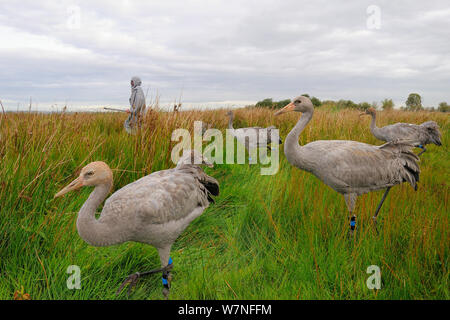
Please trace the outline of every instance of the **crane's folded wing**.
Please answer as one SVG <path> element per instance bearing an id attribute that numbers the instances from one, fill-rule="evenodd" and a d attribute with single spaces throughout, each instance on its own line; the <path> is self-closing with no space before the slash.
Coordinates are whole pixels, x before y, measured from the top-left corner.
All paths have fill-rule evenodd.
<path id="1" fill-rule="evenodd" d="M 161 224 L 185 218 L 198 207 L 208 207 L 210 195 L 216 193 L 210 192 L 208 187 L 212 182 L 201 175 L 196 176 L 192 170 L 169 169 L 167 170 L 159 171 L 144 177 L 130 184 L 115 192 L 105 203 L 101 218 L 106 220 L 110 216 L 117 216 L 126 219 L 134 219 L 135 223 L 152 224 Z M 200 181 L 199 177 L 207 181 L 207 187 Z M 115 214 L 108 215 L 108 211 L 114 211 Z"/>
<path id="2" fill-rule="evenodd" d="M 412 146 L 408 144 L 394 143 L 388 143 L 380 147 L 353 141 L 339 141 L 326 140 L 320 141 L 322 145 L 317 142 L 310 143 L 304 147 L 312 145 L 321 156 L 317 158 L 317 169 L 312 172 L 320 178 L 320 179 L 337 191 L 344 193 L 353 193 L 362 194 L 370 191 L 382 189 L 402 182 L 407 181 L 414 187 L 418 180 L 419 168 L 417 164 L 418 157 L 411 150 Z"/>

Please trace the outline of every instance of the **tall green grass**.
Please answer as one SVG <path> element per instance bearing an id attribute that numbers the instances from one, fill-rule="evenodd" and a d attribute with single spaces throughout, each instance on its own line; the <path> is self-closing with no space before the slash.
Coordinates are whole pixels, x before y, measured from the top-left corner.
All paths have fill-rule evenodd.
<path id="1" fill-rule="evenodd" d="M 450 298 L 449 283 L 449 120 L 447 115 L 440 113 L 390 111 L 379 114 L 378 126 L 396 122 L 420 123 L 427 120 L 437 120 L 443 134 L 443 147 L 429 146 L 428 151 L 422 155 L 420 184 L 417 193 L 406 184 L 392 188 L 380 214 L 378 236 L 372 229 L 371 218 L 383 191 L 361 196 L 357 203 L 358 230 L 355 237 L 349 240 L 347 212 L 343 198 L 312 175 L 292 167 L 281 152 L 279 172 L 272 176 L 261 176 L 259 165 L 218 165 L 205 171 L 220 182 L 220 193 L 215 203 L 188 227 L 173 246 L 172 253 L 174 263 L 171 299 L 446 299 Z M 78 211 L 92 189 L 72 193 L 63 198 L 53 199 L 53 195 L 75 177 L 78 171 L 89 162 L 99 160 L 107 162 L 114 171 L 114 190 L 152 172 L 172 167 L 170 152 L 174 144 L 170 139 L 172 131 L 177 128 L 193 129 L 193 121 L 202 120 L 224 130 L 227 124 L 226 110 L 171 112 L 151 112 L 147 115 L 142 132 L 132 137 L 123 131 L 124 114 L 29 114 L 25 113 L 1 115 L 0 146 L 0 299 L 12 299 L 15 291 L 23 289 L 34 299 L 162 299 L 160 274 L 141 279 L 129 298 L 125 292 L 117 297 L 113 294 L 125 277 L 132 273 L 158 267 L 159 261 L 156 250 L 148 245 L 132 243 L 103 248 L 90 247 L 78 236 L 75 224 Z M 357 110 L 338 111 L 319 109 L 299 140 L 301 144 L 322 139 L 348 139 L 381 145 L 369 132 L 369 118 L 359 118 Z M 283 139 L 298 119 L 299 113 L 274 118 L 270 109 L 237 109 L 234 127 L 277 125 Z M 376 264 L 381 268 L 382 290 L 368 290 L 366 268 Z M 81 269 L 81 290 L 69 290 L 66 286 L 68 265 L 78 265 Z"/>

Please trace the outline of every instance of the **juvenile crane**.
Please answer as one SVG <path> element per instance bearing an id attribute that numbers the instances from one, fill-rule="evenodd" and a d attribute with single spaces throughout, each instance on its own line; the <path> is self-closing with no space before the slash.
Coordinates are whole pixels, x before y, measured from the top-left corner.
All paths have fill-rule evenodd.
<path id="1" fill-rule="evenodd" d="M 285 141 L 284 150 L 287 160 L 294 166 L 313 174 L 327 185 L 343 195 L 350 214 L 350 233 L 353 233 L 356 226 L 356 217 L 353 212 L 357 196 L 376 190 L 386 189 L 373 217 L 374 224 L 376 229 L 376 220 L 380 209 L 391 187 L 406 181 L 416 190 L 419 177 L 418 157 L 410 150 L 414 147 L 404 142 L 390 142 L 380 146 L 376 146 L 355 141 L 341 140 L 319 140 L 300 146 L 298 140 L 300 134 L 312 118 L 314 109 L 313 105 L 307 97 L 299 96 L 274 115 L 279 115 L 291 111 L 302 112 L 302 116 L 288 135 Z"/>
<path id="2" fill-rule="evenodd" d="M 230 132 L 235 138 L 238 141 L 243 144 L 249 153 L 254 150 L 263 147 L 270 149 L 269 145 L 273 142 L 280 144 L 282 144 L 282 140 L 278 137 L 278 141 L 272 141 L 272 130 L 277 128 L 274 126 L 270 126 L 266 128 L 258 127 L 234 128 L 233 123 L 234 115 L 232 111 L 230 111 L 226 114 L 229 118 L 228 128 Z M 249 161 L 253 160 L 249 156 Z"/>
<path id="3" fill-rule="evenodd" d="M 428 121 L 419 125 L 406 123 L 397 123 L 379 128 L 376 125 L 376 112 L 374 108 L 370 108 L 359 115 L 370 115 L 372 118 L 370 126 L 370 129 L 372 133 L 377 139 L 388 142 L 398 140 L 411 140 L 414 146 L 422 149 L 422 151 L 418 154 L 419 156 L 426 151 L 425 145 L 432 143 L 441 147 L 441 135 L 438 124 L 433 121 Z"/>
<path id="4" fill-rule="evenodd" d="M 90 163 L 82 169 L 79 177 L 54 196 L 61 197 L 70 191 L 78 189 L 84 186 L 94 186 L 94 189 L 80 210 L 77 219 L 77 229 L 81 238 L 92 246 L 108 246 L 129 241 L 141 242 L 154 246 L 158 251 L 161 264 L 161 268 L 141 273 L 137 272 L 129 276 L 122 284 L 117 292 L 121 292 L 125 285 L 129 284 L 128 295 L 141 276 L 161 272 L 163 273 L 163 294 L 167 298 L 169 293 L 170 283 L 170 272 L 173 267 L 170 252 L 172 245 L 185 228 L 206 209 L 213 200 L 212 196 L 219 195 L 219 184 L 217 180 L 207 175 L 198 164 L 213 166 L 193 150 L 183 155 L 175 168 L 155 172 L 125 186 L 111 195 L 106 201 L 99 218 L 95 217 L 97 207 L 103 202 L 113 186 L 113 173 L 106 163 L 98 161 Z"/>

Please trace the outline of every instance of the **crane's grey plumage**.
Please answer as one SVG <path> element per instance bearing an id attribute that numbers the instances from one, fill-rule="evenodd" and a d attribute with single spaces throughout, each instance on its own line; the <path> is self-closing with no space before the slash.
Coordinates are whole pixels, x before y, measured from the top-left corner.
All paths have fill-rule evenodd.
<path id="1" fill-rule="evenodd" d="M 254 150 L 262 147 L 270 149 L 270 144 L 275 143 L 282 144 L 282 140 L 278 136 L 278 132 L 275 136 L 279 138 L 278 141 L 272 141 L 272 130 L 277 128 L 274 126 L 270 126 L 266 128 L 258 127 L 234 128 L 233 123 L 234 115 L 232 111 L 228 111 L 227 115 L 229 119 L 228 127 L 230 134 L 234 136 L 236 140 L 243 144 L 246 149 L 249 153 Z M 253 139 L 249 137 L 254 137 Z M 251 160 L 251 157 L 248 159 Z"/>
<path id="2" fill-rule="evenodd" d="M 186 227 L 206 209 L 213 200 L 212 196 L 219 195 L 219 184 L 217 180 L 207 175 L 200 166 L 194 163 L 211 165 L 195 152 L 190 152 L 184 154 L 178 163 L 176 168 L 155 172 L 125 186 L 111 195 L 105 202 L 103 209 L 99 218 L 95 218 L 96 210 L 105 199 L 112 187 L 113 181 L 112 171 L 105 162 L 92 162 L 82 169 L 79 177 L 54 196 L 58 197 L 83 186 L 96 186 L 80 210 L 77 219 L 77 229 L 80 236 L 88 243 L 94 246 L 107 246 L 132 241 L 150 244 L 158 250 L 162 268 L 155 271 L 165 272 L 166 279 L 172 266 L 169 262 L 171 246 Z M 153 272 L 134 274 L 127 278 L 119 290 L 127 283 L 132 287 L 140 276 Z M 169 286 L 167 283 L 165 294 L 167 297 Z"/>
<path id="3" fill-rule="evenodd" d="M 418 147 L 424 150 L 418 154 L 420 155 L 426 151 L 425 145 L 432 143 L 441 147 L 441 135 L 438 124 L 433 121 L 428 121 L 419 125 L 406 123 L 398 123 L 385 126 L 380 128 L 376 126 L 376 112 L 374 108 L 370 108 L 360 115 L 371 115 L 372 119 L 370 125 L 370 129 L 372 133 L 377 139 L 388 142 L 398 140 L 407 140 L 412 142 L 417 147 Z"/>
<path id="4" fill-rule="evenodd" d="M 285 140 L 284 150 L 287 160 L 294 166 L 313 174 L 333 189 L 344 195 L 345 200 L 351 216 L 351 226 L 354 226 L 355 217 L 353 211 L 357 196 L 373 191 L 384 189 L 390 190 L 390 187 L 406 181 L 410 183 L 412 187 L 416 189 L 420 171 L 417 163 L 418 158 L 411 150 L 413 146 L 405 142 L 389 142 L 381 146 L 376 146 L 354 141 L 342 140 L 319 140 L 300 146 L 298 142 L 300 134 L 312 118 L 314 107 L 307 97 L 301 96 L 274 114 L 278 115 L 290 111 L 302 112 L 302 116 Z M 381 206 L 382 201 L 374 216 L 374 222 Z"/>

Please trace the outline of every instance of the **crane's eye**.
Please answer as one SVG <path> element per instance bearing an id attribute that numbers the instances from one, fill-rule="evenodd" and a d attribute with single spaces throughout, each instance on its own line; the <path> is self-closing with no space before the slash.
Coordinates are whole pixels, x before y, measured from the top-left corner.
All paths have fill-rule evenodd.
<path id="1" fill-rule="evenodd" d="M 89 171 L 84 175 L 88 176 L 92 176 L 94 173 L 94 171 Z"/>

